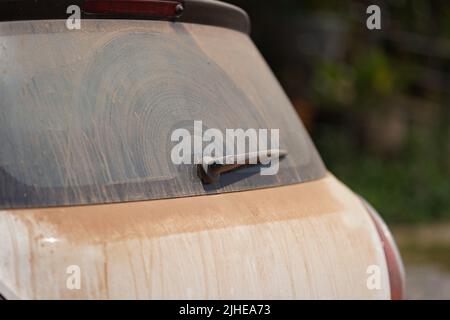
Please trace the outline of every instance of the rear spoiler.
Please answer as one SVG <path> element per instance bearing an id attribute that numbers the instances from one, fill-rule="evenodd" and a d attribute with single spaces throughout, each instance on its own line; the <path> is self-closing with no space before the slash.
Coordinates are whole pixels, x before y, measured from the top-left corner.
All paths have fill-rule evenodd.
<path id="1" fill-rule="evenodd" d="M 168 16 L 144 13 L 140 14 L 118 13 L 110 13 L 106 14 L 87 12 L 84 10 L 86 2 L 95 2 L 92 0 L 0 0 L 0 21 L 36 20 L 66 19 L 71 15 L 67 13 L 67 8 L 72 5 L 78 5 L 81 9 L 81 19 L 117 19 L 150 20 L 165 20 L 175 22 L 182 22 L 209 25 L 233 29 L 248 34 L 250 33 L 250 21 L 247 13 L 243 10 L 233 5 L 218 1 L 210 0 L 138 0 L 123 0 L 122 3 L 131 2 L 146 2 L 150 4 L 178 3 L 182 5 L 182 8 L 176 16 Z"/>

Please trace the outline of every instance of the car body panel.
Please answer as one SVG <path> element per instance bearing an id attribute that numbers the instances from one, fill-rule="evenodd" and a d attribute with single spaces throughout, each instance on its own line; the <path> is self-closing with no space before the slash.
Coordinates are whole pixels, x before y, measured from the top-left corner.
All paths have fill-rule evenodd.
<path id="1" fill-rule="evenodd" d="M 324 179 L 279 187 L 214 195 L 114 204 L 36 209 L 0 210 L 0 262 L 0 292 L 5 298 L 42 299 L 120 299 L 348 299 L 390 299 L 389 281 L 383 248 L 372 220 L 358 197 L 329 173 Z M 380 288 L 368 289 L 368 266 L 378 266 L 380 273 Z M 80 289 L 69 290 L 67 282 L 72 275 L 69 267 L 74 265 L 80 268 Z"/>

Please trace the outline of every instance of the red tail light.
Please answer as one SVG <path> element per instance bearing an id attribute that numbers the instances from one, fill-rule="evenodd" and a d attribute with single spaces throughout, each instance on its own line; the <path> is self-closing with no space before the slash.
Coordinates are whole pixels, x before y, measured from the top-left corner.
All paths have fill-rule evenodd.
<path id="1" fill-rule="evenodd" d="M 184 1 L 180 0 L 176 1 L 177 0 L 85 0 L 83 7 L 83 11 L 87 13 L 111 15 L 144 15 L 167 18 L 174 18 L 179 16 L 184 10 Z"/>
<path id="2" fill-rule="evenodd" d="M 391 297 L 392 300 L 400 300 L 405 299 L 405 278 L 404 269 L 400 254 L 393 237 L 390 231 L 385 223 L 377 212 L 369 203 L 362 199 L 363 203 L 370 214 L 374 222 L 379 235 L 382 242 L 385 254 L 388 270 L 390 283 Z"/>

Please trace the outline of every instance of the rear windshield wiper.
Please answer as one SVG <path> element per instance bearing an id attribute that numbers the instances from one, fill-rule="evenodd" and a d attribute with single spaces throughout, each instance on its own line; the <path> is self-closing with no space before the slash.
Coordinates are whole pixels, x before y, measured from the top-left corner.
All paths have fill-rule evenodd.
<path id="1" fill-rule="evenodd" d="M 197 174 L 204 184 L 210 184 L 217 183 L 220 179 L 221 174 L 236 170 L 244 166 L 266 164 L 265 160 L 270 161 L 274 158 L 282 159 L 287 155 L 287 151 L 282 149 L 271 149 L 266 151 L 252 152 L 235 155 L 231 155 L 215 158 L 207 156 L 203 158 L 202 163 L 197 165 Z"/>

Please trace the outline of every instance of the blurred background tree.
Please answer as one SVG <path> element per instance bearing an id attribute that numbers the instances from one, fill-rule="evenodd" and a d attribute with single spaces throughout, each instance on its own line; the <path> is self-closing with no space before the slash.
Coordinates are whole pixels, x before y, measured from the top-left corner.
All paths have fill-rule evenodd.
<path id="1" fill-rule="evenodd" d="M 252 37 L 288 94 L 315 142 L 329 170 L 373 204 L 388 222 L 411 223 L 450 220 L 450 58 L 450 1 L 408 0 L 375 1 L 289 0 L 266 1 L 256 0 L 229 0 L 247 11 L 252 19 Z M 382 30 L 368 30 L 366 26 L 366 9 L 371 4 L 379 4 L 382 15 Z"/>

